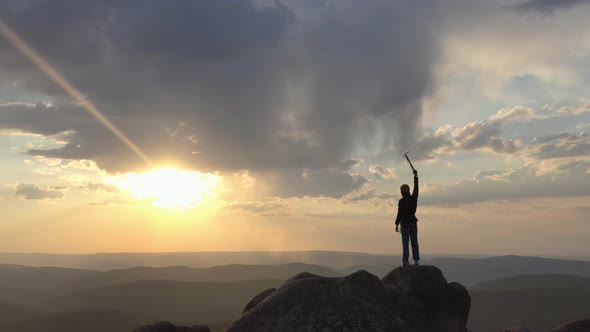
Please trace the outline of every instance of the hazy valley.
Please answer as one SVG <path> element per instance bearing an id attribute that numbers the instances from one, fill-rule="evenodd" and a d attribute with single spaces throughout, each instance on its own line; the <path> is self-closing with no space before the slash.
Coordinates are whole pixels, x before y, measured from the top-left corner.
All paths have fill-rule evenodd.
<path id="1" fill-rule="evenodd" d="M 177 254 L 185 259 L 172 260 L 175 263 L 193 265 L 160 267 L 132 265 L 153 262 L 165 265 L 155 254 L 134 255 L 141 258 L 135 262 L 130 254 L 109 254 L 110 262 L 125 262 L 131 266 L 103 271 L 60 267 L 35 267 L 11 264 L 0 264 L 0 328 L 10 332 L 49 331 L 61 332 L 126 331 L 155 321 L 168 320 L 181 325 L 204 324 L 218 330 L 239 317 L 245 305 L 257 294 L 266 289 L 279 287 L 284 281 L 302 271 L 329 277 L 343 276 L 363 268 L 381 278 L 397 266 L 398 257 L 340 252 L 286 253 L 244 253 L 211 253 L 212 257 L 225 256 L 228 264 L 204 267 L 205 262 L 212 262 L 207 253 Z M 473 300 L 468 327 L 474 332 L 496 331 L 507 326 L 525 325 L 537 331 L 547 330 L 569 320 L 585 318 L 590 312 L 590 261 L 512 256 L 482 258 L 435 257 L 424 261 L 440 268 L 449 281 L 456 281 L 466 286 Z M 76 265 L 108 266 L 105 261 L 97 261 L 94 255 L 76 255 Z M 42 255 L 54 262 L 65 262 L 64 255 Z M 252 264 L 234 264 L 247 256 Z M 295 256 L 305 262 L 285 262 Z M 34 256 L 30 255 L 29 264 Z M 280 263 L 272 265 L 262 263 Z"/>

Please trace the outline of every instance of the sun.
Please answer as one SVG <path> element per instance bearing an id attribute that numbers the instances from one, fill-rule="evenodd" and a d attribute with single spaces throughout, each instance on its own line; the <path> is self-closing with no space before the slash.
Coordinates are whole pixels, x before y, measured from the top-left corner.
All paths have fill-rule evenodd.
<path id="1" fill-rule="evenodd" d="M 221 186 L 222 178 L 218 175 L 186 170 L 181 170 L 170 167 L 166 167 L 143 173 L 131 173 L 111 178 L 107 181 L 121 189 L 129 191 L 136 199 L 153 201 L 153 206 L 164 209 L 186 210 L 212 203 L 216 198 Z"/>

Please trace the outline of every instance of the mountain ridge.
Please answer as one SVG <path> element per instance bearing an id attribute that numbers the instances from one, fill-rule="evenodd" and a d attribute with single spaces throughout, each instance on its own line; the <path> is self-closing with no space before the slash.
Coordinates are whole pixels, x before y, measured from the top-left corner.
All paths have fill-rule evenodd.
<path id="1" fill-rule="evenodd" d="M 234 264 L 223 265 L 205 268 L 199 268 L 183 266 L 175 266 L 155 268 L 156 267 L 133 267 L 125 269 L 119 269 L 103 272 L 99 272 L 95 274 L 75 280 L 63 285 L 62 289 L 76 290 L 134 281 L 139 280 L 162 280 L 203 282 L 210 281 L 226 282 L 246 280 L 280 279 L 285 280 L 294 274 L 304 271 L 311 271 L 318 274 L 329 276 L 340 276 L 340 273 L 328 267 L 303 263 L 294 262 L 280 265 L 256 265 Z"/>
<path id="2" fill-rule="evenodd" d="M 564 274 L 528 274 L 524 275 L 513 276 L 491 280 L 473 285 L 469 290 L 478 291 L 503 290 L 543 289 L 560 289 L 565 288 L 590 289 L 590 277 L 579 276 Z"/>

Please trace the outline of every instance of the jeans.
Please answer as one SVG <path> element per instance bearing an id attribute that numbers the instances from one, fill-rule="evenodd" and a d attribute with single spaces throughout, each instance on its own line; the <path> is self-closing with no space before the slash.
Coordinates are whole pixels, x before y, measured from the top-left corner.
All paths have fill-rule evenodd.
<path id="1" fill-rule="evenodd" d="M 403 263 L 408 263 L 409 255 L 409 244 L 411 241 L 413 261 L 419 261 L 420 259 L 419 252 L 419 248 L 417 234 L 417 225 L 415 224 L 401 225 L 402 240 L 403 248 L 403 258 L 402 256 Z"/>

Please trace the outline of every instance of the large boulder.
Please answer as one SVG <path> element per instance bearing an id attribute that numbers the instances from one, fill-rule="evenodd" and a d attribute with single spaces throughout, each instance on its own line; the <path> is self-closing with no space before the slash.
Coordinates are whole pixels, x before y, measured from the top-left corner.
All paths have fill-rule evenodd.
<path id="1" fill-rule="evenodd" d="M 262 302 L 265 299 L 272 293 L 277 289 L 275 288 L 270 288 L 260 293 L 253 298 L 245 307 L 242 313 L 244 313 L 252 309 Z"/>
<path id="2" fill-rule="evenodd" d="M 166 321 L 162 322 L 156 322 L 156 323 L 135 329 L 133 332 L 212 332 L 207 326 L 194 326 L 190 327 L 176 326 L 171 323 L 171 322 Z"/>
<path id="3" fill-rule="evenodd" d="M 586 332 L 590 331 L 590 319 L 586 319 L 584 320 L 580 320 L 567 323 L 556 328 L 551 331 L 553 332 Z"/>
<path id="4" fill-rule="evenodd" d="M 469 312 L 470 300 L 465 288 L 457 284 L 448 284 L 440 271 L 434 267 L 411 267 L 392 271 L 383 281 L 368 272 L 361 270 L 345 277 L 329 278 L 306 273 L 298 274 L 276 290 L 267 290 L 255 297 L 247 306 L 242 317 L 223 330 L 227 332 L 258 331 L 377 331 L 400 332 L 464 332 L 466 319 Z M 446 307 L 440 303 L 443 299 L 451 303 Z M 427 291 L 433 291 L 434 295 L 429 295 Z M 445 313 L 451 317 L 444 317 Z"/>
<path id="5" fill-rule="evenodd" d="M 424 311 L 426 327 L 428 331 L 466 331 L 465 327 L 468 319 L 471 303 L 471 299 L 466 288 L 457 282 L 448 283 L 439 269 L 433 266 L 411 266 L 404 268 L 400 267 L 392 271 L 383 278 L 383 284 L 401 289 L 408 296 L 415 296 L 424 306 Z"/>

